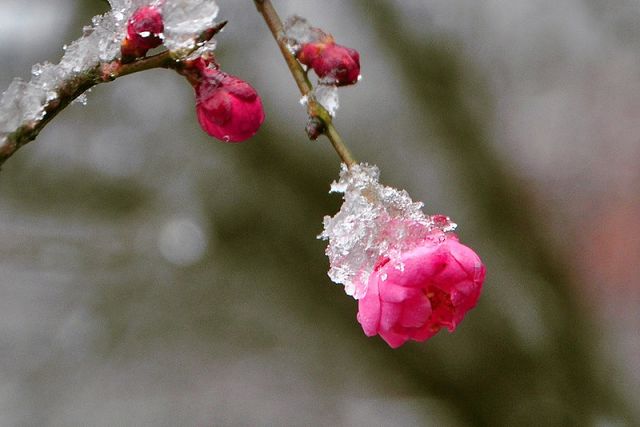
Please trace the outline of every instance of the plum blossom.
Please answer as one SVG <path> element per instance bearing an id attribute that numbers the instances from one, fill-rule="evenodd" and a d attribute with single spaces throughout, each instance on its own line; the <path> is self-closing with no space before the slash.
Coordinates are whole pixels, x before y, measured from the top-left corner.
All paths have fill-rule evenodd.
<path id="1" fill-rule="evenodd" d="M 486 269 L 475 252 L 459 242 L 453 231 L 457 226 L 444 215 L 427 216 L 422 211 L 422 203 L 413 201 L 407 192 L 379 184 L 379 168 L 365 164 L 356 164 L 349 167 L 343 166 L 339 181 L 332 184 L 332 191 L 344 193 L 344 203 L 336 216 L 324 218 L 324 231 L 319 237 L 330 241 L 326 251 L 330 262 L 329 275 L 334 282 L 345 285 L 345 292 L 358 300 L 359 307 L 358 320 L 367 336 L 379 335 L 394 349 L 409 340 L 423 341 L 431 337 L 444 327 L 453 332 L 465 315 L 478 301 Z"/>
<path id="2" fill-rule="evenodd" d="M 459 243 L 455 236 L 449 235 L 443 239 L 427 240 L 416 248 L 405 253 L 398 259 L 382 258 L 369 278 L 367 294 L 358 302 L 359 308 L 357 318 L 367 336 L 379 335 L 393 348 L 397 348 L 408 340 L 423 341 L 431 337 L 444 327 L 453 332 L 469 310 L 476 306 L 485 276 L 485 267 L 473 250 Z"/>

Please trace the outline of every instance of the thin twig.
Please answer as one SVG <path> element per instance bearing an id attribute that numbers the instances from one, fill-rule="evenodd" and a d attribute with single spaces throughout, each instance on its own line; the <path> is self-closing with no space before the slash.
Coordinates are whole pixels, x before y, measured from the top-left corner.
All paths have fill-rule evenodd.
<path id="1" fill-rule="evenodd" d="M 312 117 L 320 119 L 324 125 L 324 133 L 330 141 L 332 145 L 344 163 L 350 167 L 356 163 L 356 162 L 339 133 L 333 124 L 331 116 L 325 108 L 316 101 L 312 95 L 313 88 L 306 74 L 301 65 L 290 51 L 286 41 L 282 22 L 270 0 L 254 0 L 255 5 L 263 17 L 273 36 L 277 43 L 291 73 L 302 95 L 307 97 L 307 102 L 308 114 Z"/>

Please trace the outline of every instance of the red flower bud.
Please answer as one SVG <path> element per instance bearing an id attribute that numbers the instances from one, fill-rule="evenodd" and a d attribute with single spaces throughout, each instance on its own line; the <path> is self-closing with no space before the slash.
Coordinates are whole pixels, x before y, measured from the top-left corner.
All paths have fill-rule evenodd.
<path id="1" fill-rule="evenodd" d="M 122 44 L 121 49 L 123 60 L 125 61 L 144 56 L 148 50 L 156 47 L 162 44 L 162 33 L 164 29 L 162 16 L 159 10 L 152 6 L 144 6 L 137 9 L 130 18 L 127 23 L 127 34 Z"/>
<path id="2" fill-rule="evenodd" d="M 183 73 L 194 86 L 196 94 L 196 110 L 199 122 L 204 131 L 210 135 L 225 142 L 241 142 L 255 135 L 265 118 L 262 102 L 256 90 L 246 82 L 236 77 L 210 67 L 208 60 L 200 58 L 188 65 Z"/>
<path id="3" fill-rule="evenodd" d="M 339 86 L 355 84 L 358 80 L 360 73 L 360 59 L 359 54 L 356 50 L 334 43 L 330 37 L 323 41 L 307 43 L 302 46 L 297 53 L 297 59 L 303 64 L 313 69 L 319 77 Z"/>

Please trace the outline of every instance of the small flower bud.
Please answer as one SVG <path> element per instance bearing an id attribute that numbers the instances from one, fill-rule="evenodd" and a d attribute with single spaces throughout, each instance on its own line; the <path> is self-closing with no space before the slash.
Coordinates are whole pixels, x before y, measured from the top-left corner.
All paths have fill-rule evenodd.
<path id="1" fill-rule="evenodd" d="M 127 23 L 127 34 L 122 43 L 121 50 L 123 62 L 128 62 L 136 58 L 145 56 L 148 50 L 156 47 L 162 44 L 162 35 L 164 28 L 162 16 L 159 10 L 152 6 L 144 6 L 137 9 L 132 15 Z"/>
<path id="2" fill-rule="evenodd" d="M 212 60 L 199 58 L 189 64 L 182 72 L 194 86 L 196 94 L 196 111 L 199 122 L 204 131 L 216 138 L 225 142 L 241 142 L 255 135 L 265 118 L 262 102 L 256 90 L 246 82 L 234 76 L 230 75 L 210 66 Z"/>
<path id="3" fill-rule="evenodd" d="M 335 43 L 332 38 L 327 38 L 322 41 L 303 44 L 296 54 L 297 59 L 303 64 L 313 69 L 319 77 L 328 83 L 340 86 L 355 84 L 358 80 L 360 73 L 360 60 L 359 53 L 355 50 Z"/>
<path id="4" fill-rule="evenodd" d="M 319 118 L 315 117 L 310 117 L 305 127 L 305 130 L 309 138 L 314 141 L 321 135 L 325 132 L 325 126 L 323 122 Z"/>

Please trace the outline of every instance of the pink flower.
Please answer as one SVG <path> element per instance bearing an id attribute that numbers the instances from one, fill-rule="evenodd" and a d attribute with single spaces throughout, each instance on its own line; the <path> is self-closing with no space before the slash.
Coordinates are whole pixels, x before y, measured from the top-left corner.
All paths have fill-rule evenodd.
<path id="1" fill-rule="evenodd" d="M 335 43 L 330 36 L 323 41 L 307 43 L 303 45 L 297 53 L 297 59 L 303 64 L 312 68 L 321 79 L 329 80 L 329 82 L 340 86 L 355 84 L 358 80 L 360 73 L 360 58 L 359 53 L 355 50 Z"/>
<path id="2" fill-rule="evenodd" d="M 260 98 L 255 89 L 246 82 L 234 76 L 230 75 L 210 66 L 212 62 L 208 59 L 200 58 L 188 65 L 182 73 L 188 78 L 195 88 L 196 96 L 196 111 L 199 122 L 204 131 L 216 138 L 226 142 L 241 142 L 255 135 L 263 122 L 265 117 L 263 106 Z"/>
<path id="3" fill-rule="evenodd" d="M 145 56 L 147 51 L 162 44 L 162 33 L 164 29 L 162 16 L 159 10 L 152 6 L 144 6 L 137 9 L 132 15 L 127 24 L 127 35 L 122 43 L 121 50 L 123 61 L 126 62 L 139 57 Z"/>
<path id="4" fill-rule="evenodd" d="M 423 341 L 433 336 L 443 327 L 453 332 L 469 310 L 477 304 L 485 274 L 485 267 L 474 251 L 458 242 L 455 236 L 449 235 L 442 241 L 425 240 L 423 244 L 403 254 L 399 260 L 393 261 L 386 257 L 381 258 L 368 280 L 368 288 L 364 297 L 359 300 L 359 310 L 357 318 L 367 336 L 379 335 L 393 348 L 397 348 L 409 340 Z"/>

